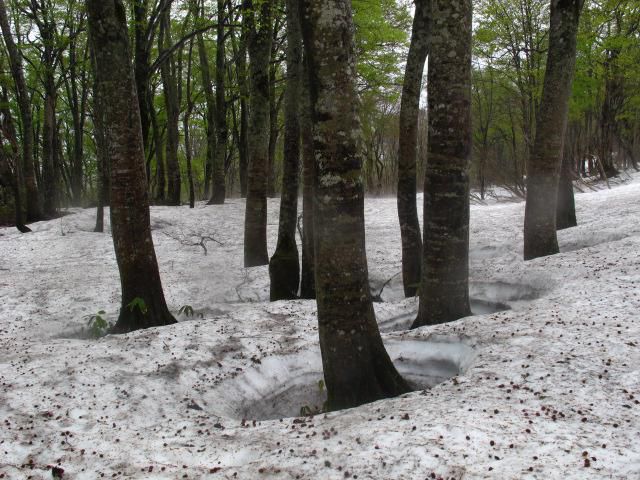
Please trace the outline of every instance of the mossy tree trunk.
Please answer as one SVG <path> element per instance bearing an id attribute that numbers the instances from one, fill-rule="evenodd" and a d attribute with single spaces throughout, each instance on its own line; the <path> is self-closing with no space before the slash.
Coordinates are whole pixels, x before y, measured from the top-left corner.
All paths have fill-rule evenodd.
<path id="1" fill-rule="evenodd" d="M 316 214 L 315 223 L 317 239 L 316 283 L 320 342 L 329 410 L 348 408 L 406 392 L 409 386 L 398 373 L 384 348 L 374 314 L 368 280 L 364 224 L 364 191 L 362 178 L 361 129 L 358 114 L 359 102 L 356 90 L 356 62 L 354 50 L 351 5 L 350 0 L 301 0 L 304 44 L 309 64 L 309 82 L 313 112 L 316 167 Z"/>
<path id="2" fill-rule="evenodd" d="M 415 5 L 415 12 L 402 92 L 399 125 L 398 185 L 397 200 L 402 242 L 402 268 L 404 291 L 406 297 L 412 297 L 417 294 L 421 278 L 422 246 L 422 235 L 419 224 L 416 200 L 417 186 L 416 164 L 419 108 L 423 73 L 428 50 L 430 0 L 416 0 Z"/>
<path id="3" fill-rule="evenodd" d="M 269 264 L 267 246 L 267 192 L 269 129 L 269 68 L 271 55 L 273 0 L 249 0 L 245 9 L 248 39 L 250 82 L 250 98 L 248 138 L 249 150 L 249 160 L 247 180 L 247 193 L 244 235 L 244 266 L 249 267 Z"/>
<path id="4" fill-rule="evenodd" d="M 151 235 L 148 197 L 139 109 L 132 67 L 125 7 L 121 0 L 86 0 L 90 36 L 95 57 L 98 90 L 108 101 L 100 102 L 104 122 L 106 146 L 111 164 L 110 173 L 111 225 L 122 290 L 121 308 L 118 320 L 113 329 L 113 333 L 124 333 L 139 329 L 175 323 L 175 319 L 168 310 L 162 288 L 156 256 Z"/>
<path id="5" fill-rule="evenodd" d="M 449 322 L 470 314 L 468 281 L 469 235 L 469 170 L 472 144 L 471 115 L 471 64 L 472 0 L 432 0 L 428 79 L 428 117 L 429 127 L 428 150 L 424 189 L 424 235 L 422 277 L 419 312 L 413 327 Z"/>
<path id="6" fill-rule="evenodd" d="M 559 249 L 556 231 L 556 218 L 557 198 L 569 104 L 575 67 L 577 35 L 580 14 L 585 0 L 552 0 L 550 15 L 549 48 L 541 103 L 537 120 L 535 142 L 527 164 L 527 193 L 524 229 L 524 259 L 528 260 L 557 253 Z"/>
<path id="7" fill-rule="evenodd" d="M 300 105 L 302 69 L 302 38 L 299 14 L 299 0 L 287 0 L 286 7 L 287 42 L 286 59 L 286 68 L 287 72 L 284 104 L 284 156 L 278 239 L 276 250 L 269 263 L 270 281 L 270 297 L 271 301 L 297 298 L 300 276 L 299 256 L 296 241 L 297 213 L 299 180 L 300 136 Z"/>

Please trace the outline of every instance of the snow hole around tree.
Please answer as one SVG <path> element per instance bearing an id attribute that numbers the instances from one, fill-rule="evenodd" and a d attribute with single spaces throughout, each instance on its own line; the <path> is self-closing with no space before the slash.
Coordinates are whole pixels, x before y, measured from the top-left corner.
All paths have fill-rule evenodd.
<path id="1" fill-rule="evenodd" d="M 320 352 L 318 348 L 284 356 L 275 356 L 262 359 L 260 364 L 223 383 L 204 398 L 206 405 L 214 406 L 215 414 L 241 420 L 270 420 L 318 414 L 322 412 L 326 401 L 326 390 L 324 386 Z M 451 378 L 463 374 L 472 364 L 476 357 L 476 349 L 470 337 L 432 335 L 426 339 L 386 340 L 385 345 L 389 354 L 400 373 L 416 391 L 430 388 Z"/>

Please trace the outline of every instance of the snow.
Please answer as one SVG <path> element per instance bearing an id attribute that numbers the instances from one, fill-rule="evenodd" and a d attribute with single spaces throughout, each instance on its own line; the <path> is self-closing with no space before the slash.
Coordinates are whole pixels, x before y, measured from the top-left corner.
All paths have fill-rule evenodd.
<path id="1" fill-rule="evenodd" d="M 375 308 L 387 348 L 398 369 L 418 388 L 416 392 L 345 411 L 295 418 L 302 409 L 320 409 L 324 400 L 314 301 L 268 302 L 268 268 L 242 268 L 243 202 L 234 198 L 221 208 L 198 204 L 196 209 L 152 207 L 152 226 L 166 297 L 172 312 L 190 304 L 196 315 L 180 317 L 177 325 L 94 340 L 86 336 L 87 316 L 104 309 L 109 322 L 117 319 L 119 282 L 110 234 L 92 233 L 95 210 L 75 210 L 61 219 L 33 224 L 34 234 L 22 235 L 12 229 L 0 229 L 0 478 L 51 479 L 51 466 L 62 467 L 65 478 L 390 479 L 455 478 L 640 479 L 640 318 L 640 175 L 634 174 L 610 190 L 590 191 L 576 195 L 579 226 L 559 233 L 562 254 L 526 262 L 522 261 L 523 202 L 497 201 L 472 206 L 471 243 L 471 294 L 476 315 L 447 325 L 407 331 L 418 307 L 416 299 L 403 299 L 400 274 L 400 241 L 395 198 L 366 200 L 367 240 L 371 283 L 374 294 L 388 281 Z M 269 247 L 274 249 L 277 230 L 277 201 L 269 201 Z"/>

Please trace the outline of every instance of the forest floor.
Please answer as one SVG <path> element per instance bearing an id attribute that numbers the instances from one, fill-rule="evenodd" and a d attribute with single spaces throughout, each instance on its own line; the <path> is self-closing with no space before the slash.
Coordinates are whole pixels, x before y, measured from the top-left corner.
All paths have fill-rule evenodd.
<path id="1" fill-rule="evenodd" d="M 242 268 L 243 201 L 234 198 L 221 208 L 198 204 L 196 209 L 152 207 L 152 225 L 167 301 L 174 312 L 189 305 L 195 315 L 180 315 L 178 325 L 92 340 L 86 332 L 87 317 L 100 311 L 113 323 L 118 311 L 119 282 L 110 235 L 93 233 L 95 210 L 77 210 L 61 219 L 32 225 L 34 233 L 22 236 L 14 229 L 0 228 L 0 478 L 51 479 L 57 471 L 66 479 L 126 478 L 323 479 L 525 478 L 552 479 L 640 479 L 640 174 L 633 174 L 615 187 L 576 195 L 579 226 L 559 233 L 562 254 L 526 262 L 522 260 L 523 203 L 501 201 L 472 207 L 470 268 L 474 315 L 450 324 L 408 331 L 418 302 L 401 298 L 400 245 L 395 198 L 367 199 L 366 210 L 369 271 L 374 294 L 390 279 L 375 307 L 385 342 L 398 368 L 417 388 L 417 392 L 341 412 L 298 417 L 323 406 L 323 390 L 314 301 L 268 302 L 268 268 Z M 272 252 L 277 231 L 277 201 L 269 201 L 269 245 Z"/>

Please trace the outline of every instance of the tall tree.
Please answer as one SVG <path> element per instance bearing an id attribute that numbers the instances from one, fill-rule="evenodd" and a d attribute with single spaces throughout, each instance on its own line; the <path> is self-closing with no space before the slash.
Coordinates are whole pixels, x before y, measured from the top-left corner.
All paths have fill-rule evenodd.
<path id="1" fill-rule="evenodd" d="M 144 328 L 173 324 L 175 320 L 167 308 L 164 296 L 150 228 L 150 218 L 139 108 L 132 66 L 125 7 L 121 0 L 86 0 L 90 35 L 95 58 L 98 89 L 107 101 L 98 103 L 104 110 L 105 138 L 111 164 L 110 175 L 111 224 L 116 255 L 121 279 L 122 296 L 119 318 L 113 330 L 117 334 Z"/>
<path id="2" fill-rule="evenodd" d="M 315 157 L 313 143 L 313 133 L 312 108 L 309 89 L 308 60 L 304 55 L 303 66 L 302 93 L 300 113 L 301 145 L 302 149 L 303 167 L 302 173 L 303 179 L 303 221 L 300 296 L 305 299 L 316 299 L 315 282 L 315 231 L 314 227 L 315 195 Z"/>
<path id="3" fill-rule="evenodd" d="M 468 279 L 469 237 L 469 167 L 471 155 L 471 60 L 472 0 L 433 0 L 428 73 L 428 118 L 429 126 L 428 155 L 424 187 L 424 243 L 419 312 L 413 326 L 417 327 L 452 321 L 470 314 Z"/>
<path id="4" fill-rule="evenodd" d="M 225 89 L 225 76 L 226 70 L 225 47 L 225 30 L 224 26 L 225 20 L 225 0 L 217 0 L 217 16 L 218 14 L 216 49 L 216 70 L 215 74 L 216 92 L 216 127 L 217 143 L 215 156 L 213 164 L 212 175 L 213 179 L 212 194 L 209 204 L 217 205 L 224 204 L 226 195 L 225 174 L 225 162 L 227 151 L 227 139 L 228 135 L 227 122 L 227 107 Z"/>
<path id="5" fill-rule="evenodd" d="M 527 198 L 525 212 L 524 235 L 524 256 L 525 260 L 558 253 L 559 249 L 556 231 L 556 205 L 563 150 L 563 144 L 566 128 L 569 104 L 575 67 L 577 34 L 580 15 L 585 0 L 551 0 L 549 46 L 542 98 L 536 129 L 536 137 L 533 149 L 527 164 Z"/>
<path id="6" fill-rule="evenodd" d="M 176 206 L 181 204 L 181 175 L 178 157 L 179 141 L 179 116 L 180 112 L 177 71 L 174 55 L 169 52 L 172 46 L 171 33 L 170 8 L 161 17 L 160 23 L 159 46 L 160 55 L 167 55 L 167 59 L 161 63 L 160 70 L 162 81 L 167 124 L 166 153 L 167 181 L 167 204 Z"/>
<path id="7" fill-rule="evenodd" d="M 271 52 L 273 0 L 247 0 L 247 7 L 245 11 L 247 25 L 250 79 L 249 153 L 244 238 L 244 267 L 263 266 L 269 263 L 266 232 L 267 222 L 267 183 L 269 128 L 269 68 Z"/>
<path id="8" fill-rule="evenodd" d="M 285 94 L 284 157 L 278 239 L 276 250 L 270 261 L 269 267 L 270 277 L 270 297 L 272 301 L 297 298 L 300 275 L 299 256 L 296 241 L 297 213 L 299 181 L 300 131 L 299 105 L 301 93 L 302 65 L 302 36 L 301 32 L 298 0 L 286 0 L 286 25 L 287 33 L 286 64 L 287 68 Z"/>
<path id="9" fill-rule="evenodd" d="M 410 45 L 407 59 L 402 93 L 399 123 L 398 187 L 397 200 L 402 242 L 402 265 L 404 292 L 407 297 L 415 296 L 418 290 L 420 279 L 422 251 L 422 240 L 416 202 L 417 184 L 416 164 L 419 109 L 423 72 L 428 51 L 429 21 L 430 0 L 415 0 L 415 13 Z"/>
<path id="10" fill-rule="evenodd" d="M 358 115 L 358 98 L 356 90 L 356 72 L 351 5 L 350 0 L 302 0 L 304 47 L 309 63 L 309 81 L 313 111 L 316 170 L 316 216 L 317 254 L 316 271 L 319 332 L 329 409 L 348 408 L 406 392 L 409 387 L 398 373 L 385 350 L 378 330 L 369 290 L 364 227 L 364 191 L 361 172 L 362 156 L 359 147 L 361 133 Z"/>
<path id="11" fill-rule="evenodd" d="M 26 213 L 26 221 L 36 221 L 41 219 L 43 215 L 36 180 L 36 171 L 34 163 L 34 137 L 30 98 L 25 79 L 21 55 L 15 42 L 10 28 L 6 6 L 4 0 L 0 0 L 0 27 L 7 50 L 12 77 L 15 83 L 18 106 L 20 114 L 22 137 L 22 169 L 24 178 Z"/>

